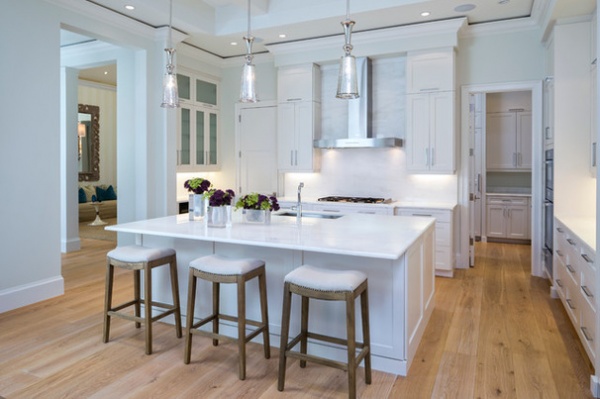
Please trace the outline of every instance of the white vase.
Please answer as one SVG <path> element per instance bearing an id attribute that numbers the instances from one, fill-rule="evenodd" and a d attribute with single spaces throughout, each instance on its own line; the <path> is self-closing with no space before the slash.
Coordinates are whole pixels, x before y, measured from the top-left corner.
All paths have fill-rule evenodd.
<path id="1" fill-rule="evenodd" d="M 270 224 L 271 214 L 271 210 L 261 210 L 243 209 L 243 220 L 245 223 L 258 224 Z"/>
<path id="2" fill-rule="evenodd" d="M 206 214 L 207 202 L 202 194 L 189 194 L 189 221 L 202 221 Z"/>
<path id="3" fill-rule="evenodd" d="M 226 227 L 231 224 L 231 206 L 221 206 L 215 207 L 209 206 L 207 212 L 207 226 L 212 227 Z"/>

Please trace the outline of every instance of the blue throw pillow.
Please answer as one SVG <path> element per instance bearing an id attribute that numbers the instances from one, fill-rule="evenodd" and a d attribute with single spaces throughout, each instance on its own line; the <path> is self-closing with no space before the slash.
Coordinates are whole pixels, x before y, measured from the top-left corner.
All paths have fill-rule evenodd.
<path id="1" fill-rule="evenodd" d="M 87 198 L 85 193 L 83 189 L 84 188 L 79 188 L 78 193 L 78 202 L 81 203 L 85 203 L 87 202 Z"/>
<path id="2" fill-rule="evenodd" d="M 97 186 L 96 188 L 96 192 L 98 201 L 101 201 L 116 200 L 117 198 L 116 194 L 112 185 L 111 185 L 106 189 L 101 189 L 103 188 Z"/>

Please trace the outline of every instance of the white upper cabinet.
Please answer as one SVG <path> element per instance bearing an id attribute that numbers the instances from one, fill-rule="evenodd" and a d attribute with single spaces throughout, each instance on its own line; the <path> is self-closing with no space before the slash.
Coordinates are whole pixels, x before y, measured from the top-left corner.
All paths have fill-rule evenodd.
<path id="1" fill-rule="evenodd" d="M 218 170 L 220 165 L 218 156 L 219 134 L 218 126 L 219 122 L 218 97 L 218 86 L 216 82 L 190 75 L 177 74 L 180 102 L 180 106 L 178 110 L 177 167 L 177 172 L 190 172 Z"/>
<path id="2" fill-rule="evenodd" d="M 487 169 L 493 171 L 503 170 L 506 171 L 530 171 L 532 164 L 532 143 L 531 112 L 519 111 L 492 113 L 487 114 L 486 131 L 486 161 Z"/>
<path id="3" fill-rule="evenodd" d="M 310 172 L 317 171 L 320 166 L 320 151 L 313 148 L 313 140 L 320 138 L 321 123 L 320 119 L 321 111 L 320 97 L 321 85 L 319 66 L 314 64 L 305 64 L 291 67 L 281 67 L 278 72 L 278 117 L 277 121 L 278 153 L 278 169 L 283 172 Z"/>
<path id="4" fill-rule="evenodd" d="M 453 48 L 436 51 L 421 51 L 409 52 L 407 55 L 407 94 L 413 94 L 424 93 L 438 91 L 451 91 L 455 90 L 455 56 Z"/>
<path id="5" fill-rule="evenodd" d="M 321 91 L 320 70 L 318 65 L 312 64 L 304 64 L 293 66 L 280 67 L 278 70 L 278 84 L 277 97 L 279 102 L 315 101 L 320 103 L 321 97 Z"/>
<path id="6" fill-rule="evenodd" d="M 407 162 L 407 169 L 412 172 L 421 173 L 455 173 L 455 124 L 454 120 L 455 100 L 455 91 L 423 94 L 411 94 L 407 96 L 407 136 L 406 140 Z"/>

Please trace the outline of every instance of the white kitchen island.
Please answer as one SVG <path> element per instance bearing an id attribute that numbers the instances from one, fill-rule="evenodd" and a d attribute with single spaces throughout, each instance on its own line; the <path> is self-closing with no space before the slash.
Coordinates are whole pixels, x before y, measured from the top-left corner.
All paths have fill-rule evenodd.
<path id="1" fill-rule="evenodd" d="M 352 214 L 333 219 L 303 217 L 299 225 L 295 217 L 272 215 L 271 225 L 243 224 L 241 218 L 241 211 L 233 212 L 233 226 L 225 228 L 207 227 L 204 222 L 189 222 L 187 214 L 108 226 L 108 230 L 135 234 L 137 243 L 149 246 L 168 246 L 176 249 L 183 316 L 187 309 L 188 263 L 196 257 L 216 253 L 233 257 L 253 257 L 266 261 L 269 321 L 272 345 L 278 346 L 281 321 L 284 276 L 296 267 L 305 264 L 331 269 L 349 269 L 360 270 L 368 274 L 371 331 L 372 365 L 374 369 L 406 376 L 424 330 L 434 307 L 434 218 Z M 310 328 L 316 332 L 345 337 L 345 308 L 343 303 L 333 302 L 311 301 Z M 161 268 L 154 271 L 153 286 L 156 300 L 168 302 L 171 295 L 167 268 Z M 210 313 L 210 284 L 199 280 L 196 317 L 203 317 Z M 247 318 L 259 319 L 258 287 L 256 282 L 249 282 L 247 289 Z M 230 285 L 222 285 L 221 310 L 234 314 L 236 307 L 235 289 Z M 322 343 L 313 343 L 308 350 L 343 360 L 347 353 L 342 349 Z M 299 329 L 299 301 L 294 297 L 290 336 Z M 236 335 L 236 330 L 224 324 L 223 331 Z M 362 335 L 357 328 L 357 339 L 362 341 Z"/>

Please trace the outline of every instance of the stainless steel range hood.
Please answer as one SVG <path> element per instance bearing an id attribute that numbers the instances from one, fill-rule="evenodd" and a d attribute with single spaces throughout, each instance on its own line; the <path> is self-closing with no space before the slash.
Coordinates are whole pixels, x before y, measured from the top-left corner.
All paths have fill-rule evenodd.
<path id="1" fill-rule="evenodd" d="M 358 76 L 359 92 L 360 98 L 352 100 L 338 100 L 347 102 L 348 110 L 348 133 L 346 138 L 322 139 L 314 140 L 314 148 L 369 148 L 398 147 L 402 146 L 402 139 L 395 137 L 385 137 L 377 138 L 373 137 L 372 128 L 372 87 L 371 60 L 366 57 L 356 58 Z"/>

